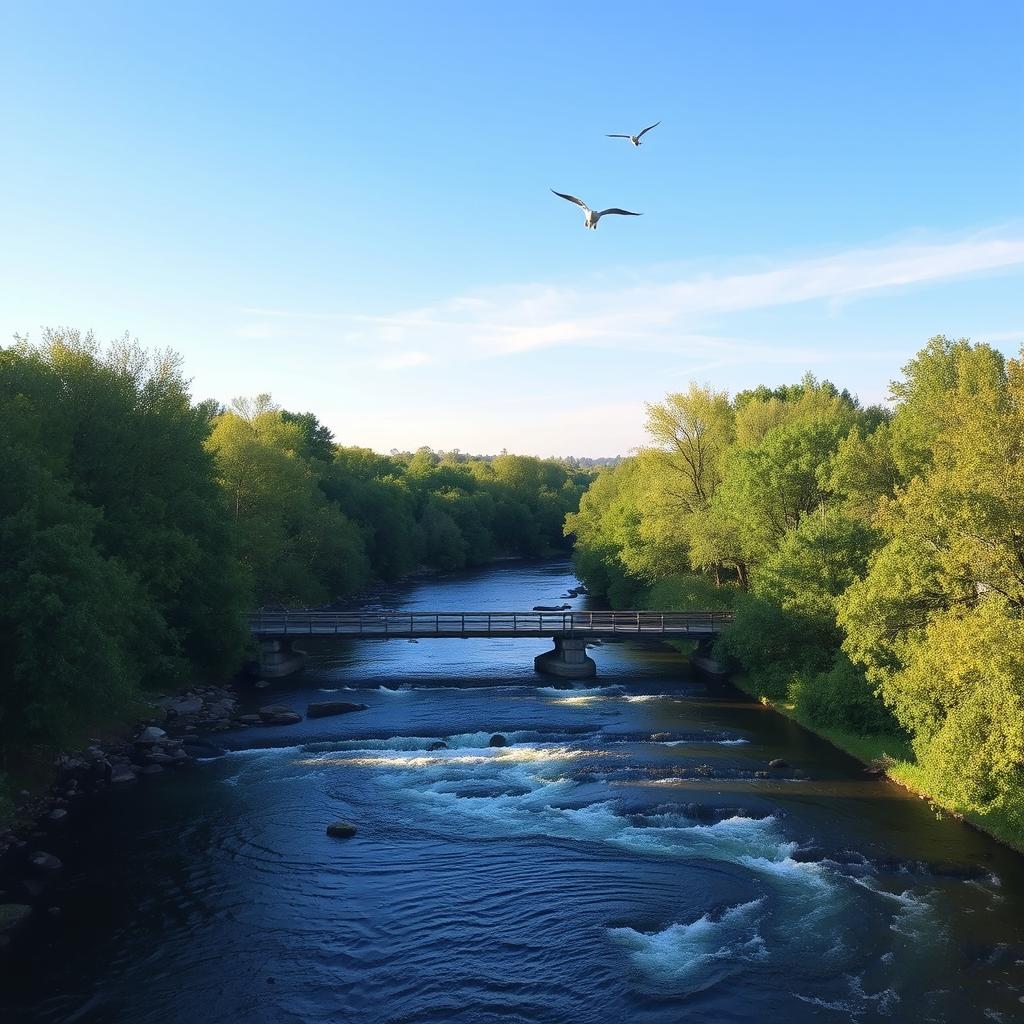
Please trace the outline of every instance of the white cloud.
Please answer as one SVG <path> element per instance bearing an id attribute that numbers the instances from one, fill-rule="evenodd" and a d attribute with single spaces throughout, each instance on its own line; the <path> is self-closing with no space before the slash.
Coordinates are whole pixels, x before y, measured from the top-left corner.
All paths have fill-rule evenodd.
<path id="1" fill-rule="evenodd" d="M 374 365 L 376 369 L 388 371 L 406 369 L 422 365 L 430 361 L 430 356 L 424 352 L 414 351 L 398 352 L 381 359 Z"/>
<path id="2" fill-rule="evenodd" d="M 1008 236 L 977 235 L 952 241 L 877 246 L 729 273 L 675 276 L 661 267 L 628 274 L 628 281 L 617 286 L 604 279 L 567 287 L 540 283 L 487 288 L 441 300 L 421 308 L 384 314 L 295 314 L 279 310 L 246 310 L 247 315 L 307 325 L 307 329 L 326 330 L 349 355 L 364 353 L 381 369 L 399 369 L 448 358 L 505 356 L 561 346 L 578 346 L 684 352 L 697 348 L 709 366 L 728 365 L 758 352 L 756 343 L 715 333 L 716 321 L 731 314 L 816 301 L 826 302 L 832 311 L 869 294 L 999 271 L 1024 265 L 1024 237 Z M 806 347 L 772 353 L 799 362 L 814 361 L 820 350 Z M 398 350 L 382 358 L 381 348 Z"/>

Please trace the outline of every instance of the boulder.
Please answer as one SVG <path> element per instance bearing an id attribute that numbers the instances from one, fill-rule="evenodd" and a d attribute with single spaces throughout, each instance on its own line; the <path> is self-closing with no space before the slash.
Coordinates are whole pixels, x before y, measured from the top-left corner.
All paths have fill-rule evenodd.
<path id="1" fill-rule="evenodd" d="M 293 713 L 293 709 L 287 706 L 274 704 L 265 706 L 258 709 L 258 714 L 264 719 L 272 717 L 279 714 Z"/>
<path id="2" fill-rule="evenodd" d="M 54 808 L 47 816 L 49 821 L 57 823 L 63 822 L 66 818 L 68 812 L 62 808 Z"/>
<path id="3" fill-rule="evenodd" d="M 658 732 L 652 734 L 650 738 L 652 742 L 663 742 L 671 740 L 671 733 L 665 732 Z"/>
<path id="4" fill-rule="evenodd" d="M 36 869 L 48 873 L 60 870 L 63 866 L 61 861 L 55 856 L 44 851 L 36 851 L 30 856 L 29 861 Z"/>
<path id="5" fill-rule="evenodd" d="M 490 747 L 504 747 L 508 745 L 506 737 L 500 734 L 495 734 L 490 737 L 489 744 Z"/>
<path id="6" fill-rule="evenodd" d="M 184 739 L 182 750 L 191 757 L 205 759 L 221 757 L 224 753 L 224 749 L 211 741 L 194 736 L 189 736 Z"/>
<path id="7" fill-rule="evenodd" d="M 198 714 L 203 708 L 203 700 L 198 697 L 188 697 L 176 700 L 168 706 L 167 710 L 179 716 L 191 715 Z"/>
<path id="8" fill-rule="evenodd" d="M 155 726 L 149 726 L 142 731 L 134 742 L 141 744 L 153 744 L 163 742 L 167 737 L 167 733 L 162 729 Z"/>
<path id="9" fill-rule="evenodd" d="M 368 705 L 343 701 L 328 701 L 308 704 L 307 711 L 307 718 L 318 718 L 344 714 L 368 709 Z"/>
<path id="10" fill-rule="evenodd" d="M 293 711 L 289 711 L 276 714 L 268 718 L 263 719 L 265 725 L 287 725 L 296 724 L 302 721 L 302 715 Z"/>
<path id="11" fill-rule="evenodd" d="M 428 745 L 427 750 L 428 752 L 433 751 L 448 749 L 447 743 L 443 741 L 435 741 Z"/>
<path id="12" fill-rule="evenodd" d="M 136 781 L 136 772 L 131 766 L 125 765 L 120 765 L 112 769 L 109 781 L 113 784 L 118 784 L 132 782 Z"/>
<path id="13" fill-rule="evenodd" d="M 151 763 L 140 769 L 140 774 L 149 775 L 159 774 L 163 772 L 163 767 L 159 764 Z"/>
<path id="14" fill-rule="evenodd" d="M 269 682 L 265 680 L 258 680 L 254 685 L 255 688 L 260 689 L 264 689 L 270 686 Z"/>
<path id="15" fill-rule="evenodd" d="M 789 767 L 789 764 L 783 759 L 778 758 L 771 760 L 768 764 L 769 769 L 784 769 Z"/>
<path id="16" fill-rule="evenodd" d="M 257 725 L 261 723 L 262 719 L 258 714 L 243 714 L 238 717 L 237 722 L 244 725 Z"/>
<path id="17" fill-rule="evenodd" d="M 328 836 L 335 838 L 349 838 L 355 836 L 357 832 L 356 827 L 350 823 L 344 822 L 336 822 L 327 826 L 326 832 Z"/>
<path id="18" fill-rule="evenodd" d="M 6 903 L 0 905 L 0 934 L 13 931 L 25 923 L 32 914 L 32 907 L 26 904 Z"/>

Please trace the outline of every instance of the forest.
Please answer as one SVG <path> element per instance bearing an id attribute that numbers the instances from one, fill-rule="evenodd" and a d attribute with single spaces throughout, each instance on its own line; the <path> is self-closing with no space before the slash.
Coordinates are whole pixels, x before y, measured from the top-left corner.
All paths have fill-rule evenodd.
<path id="1" fill-rule="evenodd" d="M 797 385 L 727 393 L 696 385 L 648 406 L 646 447 L 597 478 L 565 525 L 576 536 L 577 569 L 593 591 L 605 593 L 614 607 L 733 610 L 734 622 L 714 650 L 745 688 L 864 758 L 875 756 L 893 777 L 1020 846 L 1024 836 L 1024 365 L 989 346 L 934 337 L 905 365 L 886 406 L 864 407 L 848 392 L 808 375 Z"/>
<path id="2" fill-rule="evenodd" d="M 180 360 L 173 352 L 149 352 L 127 338 L 109 346 L 74 330 L 48 330 L 35 345 L 23 339 L 0 351 L 0 624 L 0 756 L 3 764 L 37 744 L 72 741 L 84 726 L 123 709 L 141 695 L 178 686 L 198 676 L 223 678 L 238 668 L 246 653 L 245 613 L 264 605 L 311 606 L 335 601 L 378 581 L 392 581 L 415 571 L 459 569 L 505 556 L 539 556 L 570 548 L 562 527 L 595 473 L 575 463 L 504 454 L 483 459 L 421 450 L 383 456 L 365 448 L 340 446 L 313 413 L 282 410 L 265 395 L 234 401 L 230 407 L 192 400 Z"/>

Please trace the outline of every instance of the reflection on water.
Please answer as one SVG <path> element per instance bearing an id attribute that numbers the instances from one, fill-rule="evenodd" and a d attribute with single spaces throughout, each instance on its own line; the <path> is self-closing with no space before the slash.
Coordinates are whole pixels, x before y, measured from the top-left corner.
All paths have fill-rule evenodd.
<path id="1" fill-rule="evenodd" d="M 230 753 L 210 765 L 108 796 L 66 857 L 65 915 L 8 979 L 0 1004 L 10 1020 L 123 1022 L 266 1021 L 482 1022 L 669 1021 L 1014 1021 L 1024 1016 L 1024 875 L 1021 858 L 956 822 L 936 820 L 926 805 L 888 784 L 868 780 L 854 761 L 729 689 L 691 678 L 677 654 L 657 645 L 607 644 L 593 651 L 600 675 L 589 687 L 561 687 L 535 678 L 531 659 L 547 644 L 531 639 L 313 644 L 305 674 L 274 685 L 273 701 L 301 707 L 328 691 L 358 690 L 366 712 L 226 735 Z M 387 597 L 386 605 L 415 608 L 507 609 L 557 601 L 572 581 L 567 564 L 513 565 L 411 585 Z M 356 823 L 359 835 L 342 843 L 325 837 L 325 825 L 340 818 Z M 793 768 L 765 771 L 776 756 Z"/>

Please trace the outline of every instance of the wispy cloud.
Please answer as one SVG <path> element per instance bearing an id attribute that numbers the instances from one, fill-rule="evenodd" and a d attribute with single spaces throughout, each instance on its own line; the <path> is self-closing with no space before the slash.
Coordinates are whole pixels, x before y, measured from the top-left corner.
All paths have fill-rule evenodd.
<path id="1" fill-rule="evenodd" d="M 726 273 L 694 275 L 666 273 L 665 268 L 652 268 L 647 281 L 634 271 L 622 285 L 609 287 L 604 279 L 570 287 L 539 283 L 489 288 L 445 299 L 417 309 L 399 310 L 385 315 L 298 313 L 269 309 L 244 310 L 251 318 L 321 325 L 352 352 L 367 351 L 381 370 L 409 368 L 456 354 L 492 357 L 565 346 L 684 351 L 697 344 L 712 366 L 748 358 L 756 343 L 718 334 L 718 320 L 733 313 L 819 301 L 829 303 L 831 309 L 869 295 L 975 275 L 995 273 L 1024 265 L 1024 236 L 1008 232 L 999 237 L 988 234 L 931 243 L 904 243 L 859 249 Z M 807 362 L 815 352 L 802 347 L 790 353 L 794 362 Z M 773 349 L 776 359 L 786 354 Z M 381 357 L 381 348 L 393 353 Z"/>
<path id="2" fill-rule="evenodd" d="M 375 367 L 381 370 L 402 370 L 422 365 L 430 361 L 430 356 L 424 352 L 414 351 L 406 351 L 387 356 L 376 362 Z"/>

